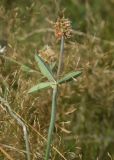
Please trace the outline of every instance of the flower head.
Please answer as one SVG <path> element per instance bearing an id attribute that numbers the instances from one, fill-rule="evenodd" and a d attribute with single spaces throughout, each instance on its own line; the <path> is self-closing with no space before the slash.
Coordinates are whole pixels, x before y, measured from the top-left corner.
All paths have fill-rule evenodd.
<path id="1" fill-rule="evenodd" d="M 64 18 L 64 16 L 62 17 L 58 17 L 57 20 L 54 25 L 55 32 L 55 36 L 59 41 L 63 35 L 65 39 L 70 38 L 72 33 L 71 21 L 67 20 L 69 19 Z"/>
<path id="2" fill-rule="evenodd" d="M 39 55 L 44 59 L 46 63 L 50 63 L 56 61 L 57 57 L 56 58 L 56 54 L 52 48 L 51 48 L 47 45 L 45 46 L 44 47 L 42 50 L 39 50 Z"/>

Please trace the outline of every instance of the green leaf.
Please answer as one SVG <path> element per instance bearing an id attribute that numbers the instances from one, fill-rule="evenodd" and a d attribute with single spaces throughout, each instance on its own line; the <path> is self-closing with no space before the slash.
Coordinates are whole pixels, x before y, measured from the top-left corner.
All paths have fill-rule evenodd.
<path id="1" fill-rule="evenodd" d="M 28 72 L 33 72 L 33 70 L 29 67 L 25 65 L 22 65 L 21 68 L 23 71 Z"/>
<path id="2" fill-rule="evenodd" d="M 55 69 L 56 63 L 57 62 L 54 62 L 50 64 L 50 68 L 52 72 L 53 71 L 54 67 Z"/>
<path id="3" fill-rule="evenodd" d="M 48 80 L 55 82 L 55 80 L 52 73 L 51 69 L 49 67 L 39 55 L 35 55 L 35 59 L 38 63 L 40 70 L 44 76 L 48 78 Z"/>
<path id="4" fill-rule="evenodd" d="M 82 72 L 80 71 L 75 71 L 71 72 L 67 74 L 62 78 L 59 80 L 58 81 L 59 85 L 60 84 L 71 81 L 72 80 L 74 79 L 72 78 L 76 78 L 81 75 Z"/>
<path id="5" fill-rule="evenodd" d="M 32 87 L 28 92 L 29 93 L 33 93 L 38 91 L 44 89 L 48 88 L 53 87 L 54 83 L 52 82 L 41 82 L 43 83 L 39 83 L 39 84 Z"/>

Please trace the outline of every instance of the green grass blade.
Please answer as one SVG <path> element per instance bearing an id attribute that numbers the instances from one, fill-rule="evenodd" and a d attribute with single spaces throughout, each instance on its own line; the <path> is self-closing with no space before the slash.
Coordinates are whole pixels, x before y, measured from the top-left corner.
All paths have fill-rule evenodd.
<path id="1" fill-rule="evenodd" d="M 29 93 L 34 93 L 39 91 L 40 90 L 52 87 L 53 86 L 53 82 L 43 82 L 41 83 L 40 83 L 32 87 L 28 92 Z"/>
<path id="2" fill-rule="evenodd" d="M 58 81 L 59 85 L 60 84 L 71 81 L 74 79 L 72 78 L 76 78 L 82 74 L 82 72 L 80 71 L 74 71 L 72 72 L 71 72 L 67 74 L 62 78 L 59 80 Z"/>
<path id="3" fill-rule="evenodd" d="M 49 81 L 51 81 L 55 82 L 55 80 L 52 73 L 51 69 L 49 67 L 43 60 L 39 55 L 35 55 L 35 59 L 38 63 L 40 70 L 43 75 L 48 78 Z"/>

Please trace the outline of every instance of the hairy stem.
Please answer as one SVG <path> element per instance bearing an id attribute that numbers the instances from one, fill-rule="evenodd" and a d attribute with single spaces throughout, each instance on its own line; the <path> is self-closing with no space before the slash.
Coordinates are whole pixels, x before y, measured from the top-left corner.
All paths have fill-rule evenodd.
<path id="1" fill-rule="evenodd" d="M 50 155 L 50 149 L 51 145 L 52 137 L 53 132 L 55 123 L 56 113 L 57 99 L 57 89 L 58 91 L 57 85 L 56 85 L 53 90 L 52 101 L 52 107 L 51 116 L 50 125 L 48 133 L 48 139 L 46 153 L 45 160 L 48 160 Z"/>

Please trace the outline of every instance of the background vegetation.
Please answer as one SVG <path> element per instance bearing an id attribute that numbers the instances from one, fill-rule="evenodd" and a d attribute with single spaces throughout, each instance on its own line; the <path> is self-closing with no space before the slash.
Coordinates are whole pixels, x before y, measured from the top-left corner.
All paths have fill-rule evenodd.
<path id="1" fill-rule="evenodd" d="M 71 20 L 74 32 L 73 36 L 65 46 L 65 69 L 64 73 L 69 73 L 67 71 L 83 69 L 83 75 L 78 80 L 70 84 L 62 85 L 58 100 L 58 105 L 55 130 L 54 145 L 67 160 L 112 160 L 114 157 L 114 73 L 114 22 L 113 18 L 114 14 L 114 0 L 56 0 L 20 0 L 0 0 L 0 33 L 1 39 L 6 38 L 10 45 L 7 52 L 8 57 L 15 60 L 20 63 L 25 64 L 37 70 L 38 67 L 34 59 L 35 51 L 40 49 L 47 45 L 51 46 L 56 52 L 58 55 L 59 44 L 55 39 L 53 31 L 53 27 L 50 22 L 56 20 L 59 11 L 65 9 L 65 16 Z M 43 160 L 46 144 L 43 138 L 46 138 L 50 120 L 51 92 L 50 90 L 41 92 L 34 95 L 28 95 L 27 92 L 33 85 L 41 81 L 41 74 L 23 72 L 20 65 L 14 63 L 7 59 L 3 60 L 0 56 L 0 96 L 6 99 L 9 103 L 14 111 L 24 119 L 28 126 L 32 160 Z M 3 104 L 0 104 L 0 147 L 10 155 L 15 160 L 24 160 L 25 158 L 23 153 L 24 143 L 22 130 L 3 108 Z M 51 160 L 52 159 L 62 160 L 62 157 L 54 150 L 52 150 Z M 6 154 L 0 153 L 0 160 L 7 160 Z"/>

